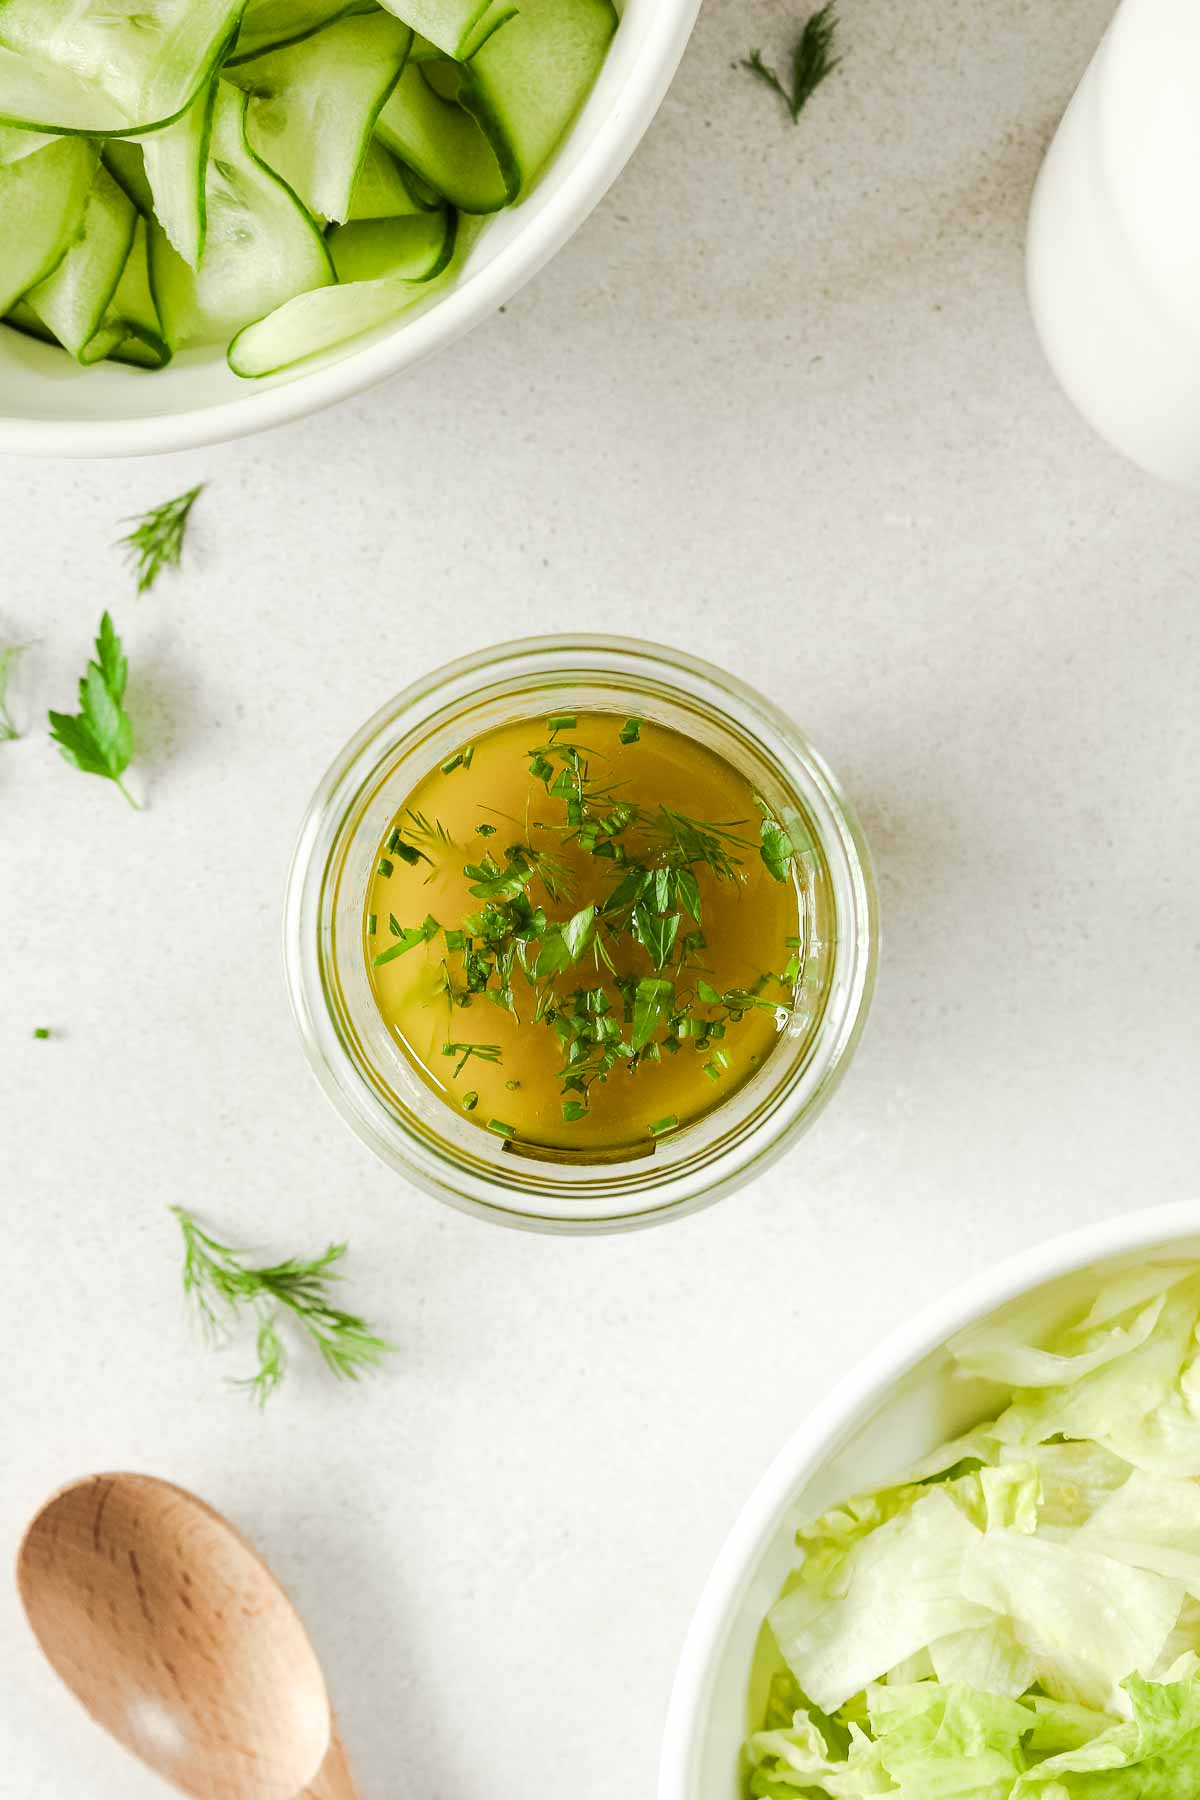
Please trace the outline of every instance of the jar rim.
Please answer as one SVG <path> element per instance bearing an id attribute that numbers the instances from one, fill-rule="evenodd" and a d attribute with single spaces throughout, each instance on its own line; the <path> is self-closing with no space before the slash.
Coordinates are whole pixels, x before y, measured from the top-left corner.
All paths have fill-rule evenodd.
<path id="1" fill-rule="evenodd" d="M 349 740 L 328 768 L 306 811 L 291 864 L 284 913 L 284 960 L 291 1005 L 313 1073 L 350 1128 L 386 1163 L 434 1196 L 467 1211 L 511 1225 L 556 1232 L 619 1230 L 693 1212 L 728 1193 L 775 1160 L 813 1120 L 838 1082 L 862 1033 L 874 986 L 878 949 L 878 901 L 868 846 L 852 807 L 825 761 L 789 717 L 769 699 L 717 667 L 667 645 L 602 634 L 567 634 L 513 640 L 480 650 L 430 671 L 387 701 Z M 535 692 L 582 677 L 697 711 L 762 758 L 805 809 L 832 880 L 835 930 L 828 992 L 802 1064 L 779 1046 L 767 1061 L 777 1076 L 759 1111 L 734 1119 L 741 1088 L 705 1117 L 716 1122 L 705 1135 L 683 1130 L 656 1168 L 645 1158 L 567 1171 L 561 1161 L 502 1164 L 503 1144 L 466 1149 L 453 1141 L 444 1101 L 432 1095 L 431 1123 L 402 1116 L 356 1053 L 337 986 L 333 915 L 338 877 L 352 819 L 413 737 L 489 698 Z"/>

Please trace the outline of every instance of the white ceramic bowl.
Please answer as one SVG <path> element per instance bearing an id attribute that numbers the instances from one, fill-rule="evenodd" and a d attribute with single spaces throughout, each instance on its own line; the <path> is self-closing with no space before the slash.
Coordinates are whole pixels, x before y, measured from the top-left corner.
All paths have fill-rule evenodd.
<path id="1" fill-rule="evenodd" d="M 1200 1258 L 1200 1200 L 1098 1223 L 1021 1253 L 939 1301 L 891 1336 L 841 1384 L 789 1440 L 755 1488 L 728 1537 L 701 1596 L 679 1664 L 662 1747 L 658 1800 L 739 1800 L 738 1751 L 760 1697 L 750 1695 L 750 1672 L 760 1627 L 794 1560 L 794 1529 L 799 1515 L 816 1513 L 851 1493 L 880 1482 L 996 1410 L 1005 1391 L 985 1382 L 953 1378 L 947 1340 L 1035 1288 L 1058 1286 L 1067 1312 L 1086 1274 L 1100 1266 L 1139 1263 L 1163 1254 Z"/>
<path id="2" fill-rule="evenodd" d="M 60 352 L 0 328 L 0 452 L 54 456 L 114 456 L 169 451 L 215 442 L 283 423 L 362 391 L 454 342 L 506 300 L 566 242 L 607 190 L 647 129 L 678 66 L 701 0 L 616 0 L 622 21 L 595 87 L 546 174 L 523 203 L 496 216 L 478 238 L 454 282 L 406 317 L 306 365 L 305 370 L 249 383 L 231 374 L 220 349 L 184 352 L 164 371 L 151 374 L 108 363 L 82 371 Z"/>

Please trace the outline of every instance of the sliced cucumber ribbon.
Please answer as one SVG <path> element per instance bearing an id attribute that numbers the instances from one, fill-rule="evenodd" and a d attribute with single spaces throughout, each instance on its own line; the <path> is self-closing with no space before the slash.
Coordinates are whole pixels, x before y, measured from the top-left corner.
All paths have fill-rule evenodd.
<path id="1" fill-rule="evenodd" d="M 375 0 L 250 0 L 242 17 L 237 39 L 225 65 L 231 68 L 268 50 L 282 47 L 310 36 L 344 16 L 375 11 Z"/>
<path id="2" fill-rule="evenodd" d="M 216 95 L 206 183 L 207 235 L 199 269 L 191 270 L 156 224 L 151 233 L 151 278 L 168 342 L 174 347 L 190 343 L 227 342 L 247 318 L 258 316 L 297 294 L 333 281 L 334 273 L 321 232 L 289 186 L 260 159 L 248 141 L 246 129 L 247 94 L 222 80 Z"/>
<path id="3" fill-rule="evenodd" d="M 468 59 L 495 30 L 515 16 L 523 0 L 383 0 L 389 9 L 445 55 L 460 61 Z"/>
<path id="4" fill-rule="evenodd" d="M 0 314 L 7 313 L 15 301 L 55 271 L 81 230 L 98 159 L 95 147 L 83 139 L 57 139 L 28 157 L 0 169 Z"/>
<path id="5" fill-rule="evenodd" d="M 386 11 L 341 17 L 316 34 L 233 67 L 229 76 L 248 93 L 247 136 L 256 153 L 291 187 L 313 216 L 335 222 L 345 221 L 379 113 L 400 78 L 412 41 L 412 31 Z"/>
<path id="6" fill-rule="evenodd" d="M 28 334 L 51 339 L 85 364 L 107 355 L 144 369 L 161 367 L 179 346 L 221 342 L 236 373 L 252 377 L 281 370 L 384 324 L 425 296 L 485 216 L 517 201 L 535 182 L 595 79 L 618 21 L 611 0 L 336 0 L 136 0 L 50 0 L 0 0 L 0 315 Z"/>
<path id="7" fill-rule="evenodd" d="M 105 318 L 132 248 L 138 213 L 123 189 L 101 164 L 96 170 L 84 213 L 82 234 L 52 273 L 25 293 L 27 302 L 70 354 L 85 364 L 102 359 L 120 340 L 121 332 L 105 325 Z"/>
<path id="8" fill-rule="evenodd" d="M 0 20 L 0 122 L 63 134 L 130 135 L 161 129 L 183 114 L 223 61 L 236 34 L 245 0 L 142 0 L 136 12 L 121 13 L 104 0 L 2 0 Z"/>
<path id="9" fill-rule="evenodd" d="M 349 279 L 336 286 L 300 295 L 238 333 L 229 346 L 228 364 L 235 374 L 252 378 L 272 374 L 339 345 L 390 320 L 429 291 L 431 280 L 447 266 L 453 251 L 454 215 L 447 211 L 441 244 L 433 243 L 426 217 L 346 225 L 336 235 L 381 232 L 373 245 L 359 237 L 353 252 L 343 245 L 346 269 L 385 266 L 387 272 L 364 279 Z"/>

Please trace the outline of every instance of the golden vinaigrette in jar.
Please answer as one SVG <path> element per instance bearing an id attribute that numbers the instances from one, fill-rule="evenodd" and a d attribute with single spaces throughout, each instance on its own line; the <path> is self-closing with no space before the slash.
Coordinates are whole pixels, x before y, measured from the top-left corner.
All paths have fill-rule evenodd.
<path id="1" fill-rule="evenodd" d="M 757 1071 L 786 1026 L 805 967 L 804 911 L 793 865 L 806 848 L 726 759 L 667 726 L 595 711 L 518 719 L 490 730 L 431 772 L 410 794 L 381 845 L 366 904 L 363 944 L 379 1011 L 417 1073 L 449 1106 L 519 1149 L 592 1158 L 632 1153 L 708 1114 Z"/>

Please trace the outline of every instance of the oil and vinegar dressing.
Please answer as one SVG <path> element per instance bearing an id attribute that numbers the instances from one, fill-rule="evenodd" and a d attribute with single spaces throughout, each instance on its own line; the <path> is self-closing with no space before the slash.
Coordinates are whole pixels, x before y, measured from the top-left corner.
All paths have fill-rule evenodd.
<path id="1" fill-rule="evenodd" d="M 715 752 L 665 725 L 596 711 L 518 719 L 490 730 L 430 773 L 407 798 L 381 846 L 365 904 L 364 947 L 376 1002 L 418 1076 L 459 1113 L 518 1148 L 590 1158 L 642 1150 L 718 1107 L 760 1067 L 786 1025 L 805 962 L 804 913 L 795 876 L 798 828 L 777 818 L 742 774 Z"/>

